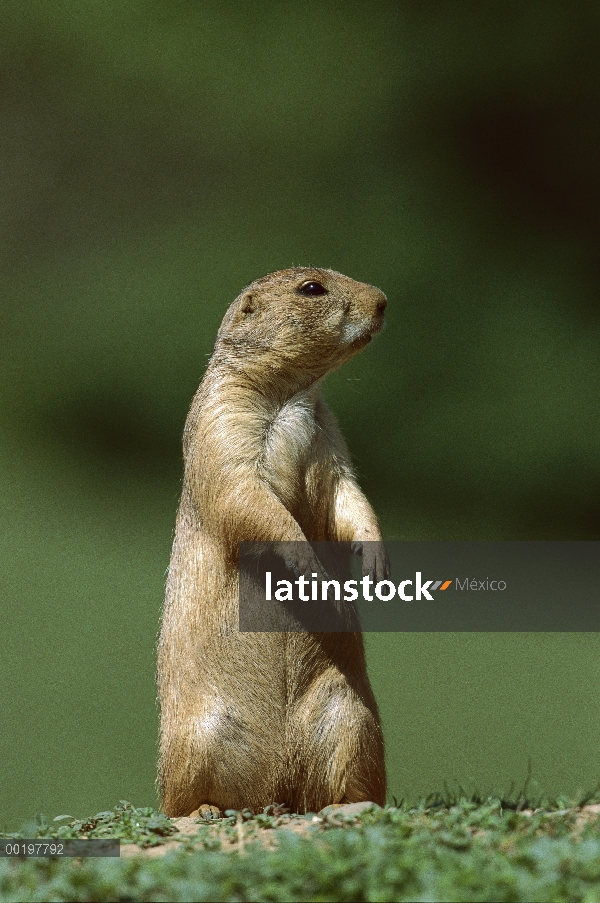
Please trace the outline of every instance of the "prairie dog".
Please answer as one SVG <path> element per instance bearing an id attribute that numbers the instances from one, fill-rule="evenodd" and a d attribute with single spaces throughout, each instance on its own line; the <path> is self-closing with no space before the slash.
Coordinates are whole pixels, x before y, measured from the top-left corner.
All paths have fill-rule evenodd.
<path id="1" fill-rule="evenodd" d="M 158 645 L 157 678 L 161 717 L 158 783 L 164 812 L 173 818 L 203 807 L 260 811 L 273 802 L 283 802 L 295 812 L 317 811 L 330 804 L 368 800 L 384 805 L 386 788 L 383 741 L 377 708 L 367 674 L 361 633 L 242 633 L 238 631 L 238 545 L 239 541 L 303 542 L 300 560 L 286 563 L 305 574 L 319 566 L 308 540 L 382 541 L 378 520 L 353 475 L 348 450 L 334 418 L 319 394 L 322 379 L 365 347 L 383 326 L 386 297 L 380 290 L 327 269 L 297 267 L 273 273 L 251 283 L 228 308 L 217 335 L 214 350 L 186 420 L 183 443 L 185 468 Z M 375 543 L 363 549 L 363 570 L 372 572 L 376 582 L 388 575 L 384 548 Z"/>

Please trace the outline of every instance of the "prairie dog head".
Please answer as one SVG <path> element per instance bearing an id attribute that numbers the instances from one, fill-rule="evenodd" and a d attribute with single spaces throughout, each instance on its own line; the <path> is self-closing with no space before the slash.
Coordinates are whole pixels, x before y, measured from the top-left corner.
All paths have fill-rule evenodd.
<path id="1" fill-rule="evenodd" d="M 298 267 L 276 272 L 256 280 L 244 289 L 226 313 L 217 336 L 215 354 L 233 364 L 235 368 L 256 371 L 262 365 L 273 375 L 299 377 L 301 373 L 315 381 L 336 368 L 364 348 L 383 327 L 387 299 L 379 289 L 328 269 Z"/>

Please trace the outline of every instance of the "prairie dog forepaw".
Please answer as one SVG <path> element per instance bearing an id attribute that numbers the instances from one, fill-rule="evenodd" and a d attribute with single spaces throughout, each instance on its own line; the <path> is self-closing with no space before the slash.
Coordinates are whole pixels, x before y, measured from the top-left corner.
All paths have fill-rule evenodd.
<path id="1" fill-rule="evenodd" d="M 321 581 L 330 579 L 318 559 L 309 542 L 296 542 L 288 544 L 282 544 L 280 548 L 280 553 L 288 569 L 293 572 L 294 576 L 298 579 L 302 574 L 307 580 L 311 580 L 315 574 L 317 580 Z"/>
<path id="2" fill-rule="evenodd" d="M 391 574 L 389 559 L 383 541 L 367 541 L 359 543 L 353 543 L 352 548 L 356 545 L 361 547 L 363 563 L 363 575 L 369 575 L 375 583 L 380 581 L 389 579 Z"/>

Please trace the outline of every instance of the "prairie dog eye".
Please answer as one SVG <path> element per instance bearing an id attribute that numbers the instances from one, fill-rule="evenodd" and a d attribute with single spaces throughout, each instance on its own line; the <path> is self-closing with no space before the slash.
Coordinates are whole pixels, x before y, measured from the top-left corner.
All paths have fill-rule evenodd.
<path id="1" fill-rule="evenodd" d="M 301 294 L 311 296 L 315 296 L 322 295 L 328 293 L 324 286 L 320 283 L 316 281 L 308 281 L 303 283 L 298 290 Z"/>

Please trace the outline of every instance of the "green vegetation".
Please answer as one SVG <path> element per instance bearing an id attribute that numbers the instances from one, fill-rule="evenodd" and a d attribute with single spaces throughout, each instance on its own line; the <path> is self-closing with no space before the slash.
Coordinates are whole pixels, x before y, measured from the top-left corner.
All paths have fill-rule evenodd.
<path id="1" fill-rule="evenodd" d="M 161 857 L 137 856 L 119 859 L 0 861 L 0 899 L 5 903 L 16 901 L 287 901 L 557 901 L 590 903 L 600 900 L 600 831 L 597 814 L 578 807 L 558 808 L 560 802 L 536 810 L 526 809 L 527 800 L 462 799 L 428 800 L 416 808 L 396 807 L 367 811 L 352 819 L 337 815 L 299 817 L 267 812 L 254 818 L 237 812 L 215 823 L 201 822 L 195 835 L 175 836 L 180 846 Z M 39 837 L 118 836 L 123 842 L 136 843 L 142 848 L 172 840 L 172 825 L 161 815 L 123 803 L 113 811 L 55 829 L 40 819 L 35 830 Z"/>
<path id="2" fill-rule="evenodd" d="M 66 816 L 57 816 L 50 823 L 44 815 L 37 816 L 34 822 L 26 822 L 17 834 L 9 833 L 0 836 L 35 838 L 57 837 L 63 840 L 83 838 L 97 839 L 104 838 L 117 838 L 123 843 L 136 843 L 143 847 L 160 844 L 163 838 L 176 834 L 177 830 L 169 818 L 149 807 L 137 808 L 127 801 L 123 800 L 113 810 L 101 812 L 86 820 L 79 820 Z M 68 820 L 68 822 L 59 826 L 55 823 Z"/>

